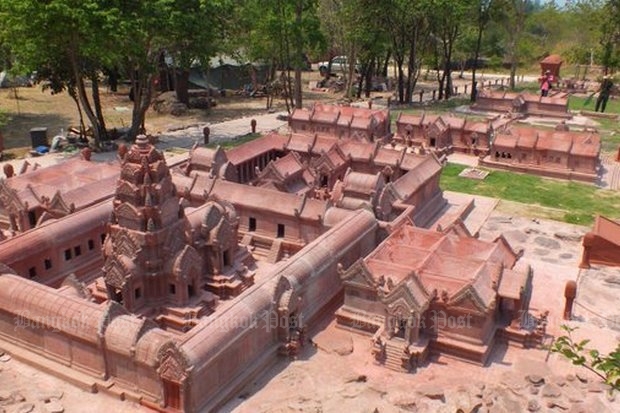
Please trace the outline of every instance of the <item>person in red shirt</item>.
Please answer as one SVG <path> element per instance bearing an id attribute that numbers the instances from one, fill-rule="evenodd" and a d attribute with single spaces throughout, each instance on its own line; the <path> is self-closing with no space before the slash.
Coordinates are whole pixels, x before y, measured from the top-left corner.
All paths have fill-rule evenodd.
<path id="1" fill-rule="evenodd" d="M 552 88 L 553 76 L 548 69 L 541 77 L 539 80 L 540 84 L 541 94 L 541 96 L 545 97 L 548 96 L 549 92 Z"/>

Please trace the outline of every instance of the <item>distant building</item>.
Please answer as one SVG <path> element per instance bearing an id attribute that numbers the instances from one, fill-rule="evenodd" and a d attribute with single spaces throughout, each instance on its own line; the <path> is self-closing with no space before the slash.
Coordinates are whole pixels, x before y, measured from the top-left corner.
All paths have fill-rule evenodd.
<path id="1" fill-rule="evenodd" d="M 600 161 L 599 157 L 601 148 L 600 138 L 597 133 L 588 131 L 583 132 L 560 130 L 548 130 L 524 126 L 511 126 L 497 132 L 491 146 L 490 154 L 480 161 L 480 165 L 558 178 L 594 182 L 598 177 Z"/>

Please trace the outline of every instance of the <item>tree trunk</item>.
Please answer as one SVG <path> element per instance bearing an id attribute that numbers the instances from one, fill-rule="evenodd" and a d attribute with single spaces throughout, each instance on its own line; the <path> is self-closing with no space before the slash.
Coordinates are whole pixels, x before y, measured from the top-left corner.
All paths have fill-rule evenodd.
<path id="1" fill-rule="evenodd" d="M 175 89 L 177 100 L 181 103 L 186 104 L 189 108 L 189 77 L 190 73 L 188 69 L 175 68 Z"/>
<path id="2" fill-rule="evenodd" d="M 81 135 L 84 136 L 85 132 L 85 127 L 83 113 L 76 90 L 73 86 L 68 88 L 68 93 L 69 95 L 75 103 L 76 107 L 78 111 L 79 119 L 79 130 Z"/>
<path id="3" fill-rule="evenodd" d="M 93 73 L 90 78 L 91 78 L 91 83 L 93 102 L 95 113 L 99 123 L 94 127 L 98 130 L 98 134 L 101 140 L 107 140 L 107 130 L 102 108 L 101 103 L 99 88 L 99 82 L 97 73 Z"/>
<path id="4" fill-rule="evenodd" d="M 153 89 L 152 86 L 152 75 L 139 72 L 133 75 L 132 83 L 134 88 L 134 98 L 132 114 L 132 123 L 129 132 L 129 139 L 133 141 L 141 133 L 145 132 L 143 129 L 144 125 L 145 115 L 151 103 Z"/>
<path id="5" fill-rule="evenodd" d="M 302 85 L 301 66 L 303 59 L 303 39 L 296 35 L 295 42 L 295 50 L 296 58 L 294 70 L 295 71 L 294 100 L 294 105 L 297 109 L 302 107 Z M 296 6 L 296 24 L 301 28 L 302 22 L 303 0 L 298 0 Z"/>
<path id="6" fill-rule="evenodd" d="M 470 102 L 475 102 L 477 95 L 477 83 L 476 78 L 477 64 L 479 59 L 483 30 L 484 29 L 481 23 L 478 28 L 478 31 L 474 56 L 474 61 L 472 71 L 472 79 L 470 97 Z"/>
<path id="7" fill-rule="evenodd" d="M 96 148 L 100 148 L 101 144 L 101 136 L 99 135 L 100 129 L 98 126 L 98 119 L 93 111 L 86 93 L 84 82 L 82 76 L 82 72 L 80 71 L 76 56 L 70 52 L 69 57 L 70 63 L 76 85 L 77 95 L 84 111 L 89 121 L 93 127 L 93 132 L 94 144 Z"/>

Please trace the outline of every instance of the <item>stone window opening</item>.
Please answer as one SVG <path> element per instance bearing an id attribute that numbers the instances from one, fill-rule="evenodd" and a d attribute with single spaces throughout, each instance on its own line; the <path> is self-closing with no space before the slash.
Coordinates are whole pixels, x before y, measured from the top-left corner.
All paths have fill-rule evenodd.
<path id="1" fill-rule="evenodd" d="M 249 231 L 252 232 L 256 231 L 257 225 L 256 218 L 252 217 L 249 217 L 248 228 Z"/>
<path id="2" fill-rule="evenodd" d="M 190 298 L 195 296 L 195 290 L 193 285 L 192 284 L 188 284 L 187 288 L 188 296 Z"/>
<path id="3" fill-rule="evenodd" d="M 88 248 L 89 250 L 93 250 L 95 247 L 94 241 L 91 239 L 89 239 L 88 242 Z"/>
<path id="4" fill-rule="evenodd" d="M 104 233 L 100 235 L 101 243 L 103 245 L 105 241 L 106 237 L 106 234 Z"/>
<path id="5" fill-rule="evenodd" d="M 222 256 L 223 262 L 223 266 L 226 267 L 231 265 L 230 252 L 230 250 L 224 250 Z"/>
<path id="6" fill-rule="evenodd" d="M 320 178 L 320 186 L 323 187 L 327 187 L 328 185 L 328 176 L 324 174 L 322 174 Z"/>
<path id="7" fill-rule="evenodd" d="M 30 267 L 29 270 L 29 278 L 31 279 L 36 277 L 37 275 L 36 267 Z"/>
<path id="8" fill-rule="evenodd" d="M 81 246 L 78 246 L 74 247 L 74 254 L 76 257 L 81 255 Z"/>
<path id="9" fill-rule="evenodd" d="M 174 284 L 169 284 L 169 293 L 172 295 L 176 295 L 176 285 Z"/>
<path id="10" fill-rule="evenodd" d="M 66 261 L 71 260 L 72 258 L 72 252 L 70 248 L 64 251 L 64 256 Z"/>
<path id="11" fill-rule="evenodd" d="M 116 288 L 114 288 L 113 293 L 112 291 L 111 298 L 112 300 L 117 302 L 122 305 L 123 303 L 123 297 L 122 292 L 120 289 Z"/>
<path id="12" fill-rule="evenodd" d="M 32 228 L 34 228 L 36 225 L 37 220 L 36 217 L 36 212 L 33 210 L 29 210 L 28 213 L 29 223 Z"/>
<path id="13" fill-rule="evenodd" d="M 134 292 L 134 296 L 136 300 L 141 298 L 142 294 L 141 289 L 140 287 L 136 288 L 135 288 Z"/>
<path id="14" fill-rule="evenodd" d="M 277 238 L 284 238 L 285 234 L 285 228 L 284 224 L 277 224 Z"/>
<path id="15" fill-rule="evenodd" d="M 430 141 L 430 145 L 431 147 L 435 147 L 436 145 L 436 138 L 431 138 Z"/>
<path id="16" fill-rule="evenodd" d="M 52 268 L 52 263 L 51 259 L 48 258 L 44 260 L 44 266 L 46 270 L 48 270 Z"/>

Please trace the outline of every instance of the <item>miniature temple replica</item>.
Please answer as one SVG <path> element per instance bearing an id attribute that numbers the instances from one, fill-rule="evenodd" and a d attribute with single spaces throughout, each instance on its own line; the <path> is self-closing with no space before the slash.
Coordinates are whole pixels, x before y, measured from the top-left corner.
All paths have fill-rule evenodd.
<path id="1" fill-rule="evenodd" d="M 523 126 L 509 126 L 497 132 L 493 141 L 489 155 L 480 160 L 479 164 L 484 166 L 559 178 L 590 182 L 594 182 L 599 176 L 601 142 L 598 133 L 589 131 L 582 132 L 563 130 L 548 130 Z"/>
<path id="2" fill-rule="evenodd" d="M 93 392 L 101 391 L 138 402 L 152 410 L 171 413 L 217 411 L 242 388 L 283 357 L 295 356 L 317 327 L 338 308 L 337 323 L 373 339 L 375 360 L 399 371 L 412 371 L 434 352 L 484 363 L 498 336 L 529 346 L 537 339 L 519 324 L 519 312 L 528 310 L 532 274 L 502 237 L 488 243 L 474 238 L 456 216 L 448 221 L 443 215 L 447 202 L 439 186 L 442 163 L 434 153 L 390 145 L 389 111 L 315 105 L 311 110 L 295 110 L 289 134 L 271 133 L 232 149 L 194 147 L 185 158 L 172 164 L 142 135 L 131 147 L 120 147 L 116 164 L 98 165 L 72 160 L 62 165 L 72 172 L 53 168 L 8 178 L 0 183 L 0 219 L 9 235 L 0 241 L 0 347 L 9 354 Z M 486 150 L 488 128 L 472 124 L 466 135 L 453 135 L 452 147 Z"/>
<path id="3" fill-rule="evenodd" d="M 429 150 L 441 154 L 448 154 L 456 152 L 478 155 L 484 155 L 488 153 L 494 130 L 492 121 L 478 121 L 452 116 L 429 115 L 425 113 L 420 116 L 400 113 L 396 121 L 397 130 L 393 140 L 419 151 Z"/>
<path id="4" fill-rule="evenodd" d="M 383 138 L 389 134 L 390 128 L 390 120 L 389 111 L 358 108 L 347 106 L 338 106 L 315 103 L 311 109 L 299 108 L 295 109 L 291 115 L 289 124 L 292 132 L 309 133 L 318 133 L 331 135 L 341 138 L 349 138 L 358 140 L 371 141 Z"/>
<path id="5" fill-rule="evenodd" d="M 520 316 L 528 309 L 532 274 L 529 267 L 519 270 L 514 269 L 519 257 L 502 236 L 493 242 L 483 242 L 455 228 L 442 232 L 424 229 L 405 224 L 398 228 L 369 255 L 341 273 L 345 292 L 344 304 L 336 313 L 339 325 L 372 336 L 374 344 L 373 352 L 376 359 L 388 367 L 402 371 L 412 371 L 432 353 L 445 353 L 485 364 L 495 339 L 505 328 L 514 332 L 511 336 L 524 344 L 533 333 L 520 328 Z"/>
<path id="6" fill-rule="evenodd" d="M 538 116 L 562 118 L 571 118 L 572 116 L 568 109 L 568 93 L 562 92 L 552 93 L 548 96 L 544 97 L 537 94 L 523 92 L 519 93 L 506 91 L 497 91 L 485 89 L 479 91 L 475 103 L 471 105 L 472 109 L 480 111 L 499 112 L 508 113 L 523 116 Z"/>
<path id="7" fill-rule="evenodd" d="M 62 163 L 45 168 L 31 168 L 29 163 L 25 163 L 20 175 L 14 175 L 12 166 L 8 163 L 5 169 L 6 179 L 0 180 L 0 229 L 7 235 L 22 232 L 40 225 L 47 220 L 58 218 L 111 198 L 114 193 L 113 189 L 119 173 L 116 165 L 101 163 L 95 163 L 77 158 L 73 158 Z"/>

